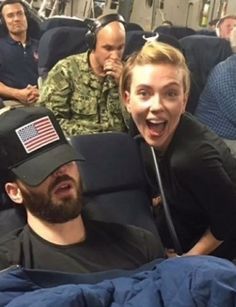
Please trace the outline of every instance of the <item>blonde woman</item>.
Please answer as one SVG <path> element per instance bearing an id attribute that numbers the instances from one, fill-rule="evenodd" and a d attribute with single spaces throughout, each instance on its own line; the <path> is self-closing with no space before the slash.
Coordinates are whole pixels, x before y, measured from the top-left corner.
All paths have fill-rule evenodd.
<path id="1" fill-rule="evenodd" d="M 232 260 L 236 255 L 236 161 L 223 141 L 185 111 L 190 85 L 189 72 L 183 55 L 176 48 L 157 42 L 152 42 L 145 45 L 140 52 L 132 56 L 126 64 L 120 82 L 120 92 L 124 103 L 146 144 L 153 147 L 158 161 L 164 189 L 174 225 L 184 253 L 188 255 L 202 255 L 212 254 Z M 163 210 L 159 210 L 158 225 L 164 245 L 169 250 L 173 250 L 173 244 L 167 226 Z M 145 155 L 145 162 L 149 163 Z"/>

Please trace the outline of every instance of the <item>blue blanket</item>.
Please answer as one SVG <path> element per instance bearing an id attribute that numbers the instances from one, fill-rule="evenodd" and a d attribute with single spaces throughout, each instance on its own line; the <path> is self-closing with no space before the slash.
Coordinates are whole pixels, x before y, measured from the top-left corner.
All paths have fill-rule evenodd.
<path id="1" fill-rule="evenodd" d="M 181 307 L 201 307 L 205 306 L 210 307 L 227 307 L 236 306 L 236 268 L 233 263 L 226 260 L 208 256 L 201 256 L 197 257 L 183 257 L 171 259 L 151 264 L 151 269 L 137 273 L 131 272 L 114 271 L 117 278 L 109 278 L 113 273 L 74 275 L 54 272 L 27 270 L 17 267 L 0 272 L 0 306 L 19 307 L 46 307 L 50 306 L 59 307 L 70 307 L 74 306 L 85 307 L 101 307 L 108 306 L 117 307 L 121 306 L 138 307 L 152 307 L 156 306 Z M 90 284 L 89 279 L 94 280 L 94 276 L 99 280 L 105 279 L 95 284 Z M 64 280 L 66 284 L 61 281 Z"/>

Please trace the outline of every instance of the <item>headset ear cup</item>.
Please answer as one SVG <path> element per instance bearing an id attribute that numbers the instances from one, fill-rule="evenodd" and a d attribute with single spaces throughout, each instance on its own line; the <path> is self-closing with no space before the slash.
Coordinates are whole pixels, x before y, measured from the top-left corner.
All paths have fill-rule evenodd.
<path id="1" fill-rule="evenodd" d="M 25 4 L 24 6 L 24 10 L 27 21 L 29 24 L 30 18 L 32 18 L 29 10 Z"/>
<path id="2" fill-rule="evenodd" d="M 90 30 L 86 33 L 85 38 L 86 42 L 89 49 L 89 50 L 93 50 L 95 49 L 96 41 L 96 34 L 94 33 Z"/>
<path id="3" fill-rule="evenodd" d="M 28 27 L 29 29 L 31 18 L 30 12 L 27 6 L 24 2 L 21 2 L 22 7 L 23 5 L 25 16 L 27 21 Z"/>
<path id="4" fill-rule="evenodd" d="M 0 6 L 0 25 L 4 33 L 5 31 L 6 33 L 6 26 L 4 18 L 2 14 L 3 5 L 3 1 Z"/>
<path id="5" fill-rule="evenodd" d="M 4 32 L 7 32 L 7 29 L 5 21 L 3 16 L 1 14 L 0 19 L 0 23 L 1 27 Z"/>

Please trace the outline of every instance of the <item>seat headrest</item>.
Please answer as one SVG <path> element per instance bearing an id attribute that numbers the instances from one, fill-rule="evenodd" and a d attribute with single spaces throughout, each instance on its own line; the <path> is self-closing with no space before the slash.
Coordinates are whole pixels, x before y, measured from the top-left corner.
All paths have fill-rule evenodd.
<path id="1" fill-rule="evenodd" d="M 39 76 L 43 77 L 59 60 L 71 55 L 84 52 L 87 50 L 87 46 L 85 42 L 85 34 L 87 30 L 86 28 L 66 27 L 58 27 L 49 30 L 44 33 L 39 42 L 39 50 L 38 48 L 39 60 L 38 64 Z"/>
<path id="2" fill-rule="evenodd" d="M 86 157 L 86 161 L 82 163 L 79 163 L 79 167 L 82 178 L 84 193 L 105 193 L 114 190 L 133 188 L 140 186 L 140 188 L 144 188 L 144 184 L 143 167 L 135 141 L 128 135 L 124 133 L 102 133 L 100 134 L 76 136 L 71 138 L 71 142 L 74 147 L 79 149 L 81 153 Z M 127 156 L 131 158 L 127 160 Z M 137 171 L 137 167 L 141 168 Z"/>

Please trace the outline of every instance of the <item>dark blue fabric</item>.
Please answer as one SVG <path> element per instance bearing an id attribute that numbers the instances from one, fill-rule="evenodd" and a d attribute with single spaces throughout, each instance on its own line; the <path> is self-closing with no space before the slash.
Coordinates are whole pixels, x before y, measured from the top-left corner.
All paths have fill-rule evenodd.
<path id="1" fill-rule="evenodd" d="M 187 105 L 187 111 L 194 114 L 198 103 L 199 97 L 206 83 L 208 76 L 210 72 L 219 62 L 223 61 L 232 54 L 232 50 L 229 41 L 217 37 L 206 35 L 192 35 L 183 38 L 179 40 L 184 52 L 189 68 L 191 72 L 191 78 L 192 78 L 190 94 Z"/>
<path id="2" fill-rule="evenodd" d="M 207 83 L 200 97 L 197 109 L 195 114 L 200 121 L 205 124 L 209 127 L 216 133 L 223 138 L 235 140 L 236 138 L 236 55 L 234 54 L 224 61 L 220 63 L 214 68 L 207 81 Z"/>
<path id="3" fill-rule="evenodd" d="M 196 33 L 196 34 L 201 35 L 216 36 L 217 36 L 215 31 L 214 30 L 202 29 L 201 30 L 197 30 Z"/>
<path id="4" fill-rule="evenodd" d="M 174 37 L 168 35 L 162 34 L 158 34 L 154 32 L 148 31 L 137 30 L 133 31 L 128 31 L 126 35 L 126 45 L 124 53 L 124 57 L 129 57 L 132 53 L 137 51 L 141 49 L 146 42 L 146 39 L 150 37 L 156 37 L 156 41 L 157 41 L 168 44 L 182 51 L 181 46 L 177 39 Z"/>
<path id="5" fill-rule="evenodd" d="M 83 179 L 84 205 L 85 203 L 83 214 L 89 219 L 133 225 L 149 230 L 159 238 L 151 209 L 151 198 L 148 188 L 141 158 L 135 142 L 128 134 L 122 133 L 102 133 L 90 135 L 80 135 L 71 138 L 71 144 L 76 149 L 86 158 L 86 163 L 79 163 L 80 174 Z"/>
<path id="6" fill-rule="evenodd" d="M 126 24 L 126 31 L 144 31 L 144 29 L 139 24 L 130 22 Z"/>
<path id="7" fill-rule="evenodd" d="M 42 34 L 49 30 L 50 29 L 58 27 L 63 27 L 65 26 L 70 27 L 74 27 L 87 28 L 87 26 L 85 22 L 84 21 L 74 17 L 73 18 L 69 17 L 61 17 L 63 16 L 57 17 L 54 16 L 45 20 L 40 24 L 41 34 Z"/>
<path id="8" fill-rule="evenodd" d="M 103 281 L 107 279 L 113 279 L 119 277 L 129 277 L 137 273 L 145 271 L 151 270 L 157 265 L 161 263 L 165 259 L 159 258 L 161 259 L 156 259 L 150 262 L 145 264 L 140 267 L 133 270 L 127 270 L 115 269 L 107 271 L 95 272 L 94 273 L 78 274 L 77 273 L 71 274 L 61 272 L 41 270 L 29 269 L 21 269 L 27 274 L 27 278 L 31 280 L 41 288 L 47 288 L 54 287 L 59 285 L 72 284 L 95 284 Z M 16 270 L 16 267 L 11 267 L 10 270 Z"/>
<path id="9" fill-rule="evenodd" d="M 38 40 L 31 40 L 27 43 L 25 48 L 19 43 L 13 40 L 8 36 L 0 39 L 0 81 L 6 85 L 10 87 L 21 89 L 25 88 L 29 84 L 33 85 L 37 85 L 38 73 L 37 67 L 38 63 Z"/>
<path id="10" fill-rule="evenodd" d="M 217 307 L 236 306 L 236 268 L 231 262 L 221 259 L 208 256 L 183 257 L 166 260 L 160 264 L 154 265 L 152 269 L 128 276 L 111 279 L 107 279 L 94 285 L 74 283 L 47 288 L 38 285 L 34 282 L 32 274 L 29 278 L 26 270 L 20 269 L 6 271 L 0 273 L 0 306 L 18 307 L 29 306 L 40 307 L 59 306 L 68 307 L 72 306 L 89 307 L 111 306 L 116 307 L 120 306 L 139 307 L 160 307 L 164 306 L 173 307 Z"/>
<path id="11" fill-rule="evenodd" d="M 195 34 L 195 30 L 192 29 L 187 27 L 177 26 L 171 26 L 171 27 L 160 25 L 162 26 L 158 26 L 154 31 L 154 32 L 158 32 L 158 33 L 167 35 L 175 37 L 176 39 L 180 39 L 186 36 L 193 35 Z"/>
<path id="12" fill-rule="evenodd" d="M 45 77 L 51 68 L 60 60 L 70 55 L 85 52 L 87 49 L 87 45 L 85 41 L 85 35 L 88 29 L 77 27 L 68 27 L 64 26 L 62 27 L 56 27 L 49 30 L 44 33 L 41 38 L 39 43 L 39 47 L 38 51 L 39 55 L 38 71 L 40 76 Z"/>

